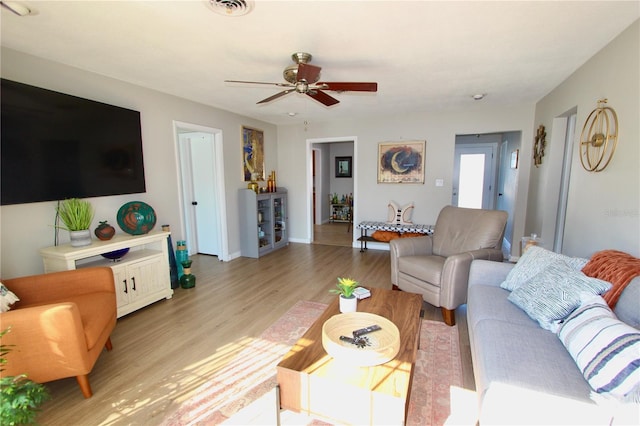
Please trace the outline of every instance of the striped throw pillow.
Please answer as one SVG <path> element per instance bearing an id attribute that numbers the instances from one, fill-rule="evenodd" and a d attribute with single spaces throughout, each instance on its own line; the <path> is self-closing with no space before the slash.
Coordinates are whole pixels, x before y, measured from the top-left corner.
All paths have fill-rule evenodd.
<path id="1" fill-rule="evenodd" d="M 595 392 L 602 394 L 608 394 L 626 402 L 640 402 L 640 331 L 626 324 L 615 317 L 602 297 L 596 296 L 584 297 L 582 304 L 559 326 L 558 336 Z"/>
<path id="2" fill-rule="evenodd" d="M 565 318 L 581 304 L 581 294 L 585 292 L 594 295 L 604 294 L 612 285 L 608 282 L 586 276 L 561 260 L 557 260 L 547 265 L 545 270 L 532 277 L 511 292 L 507 299 L 523 310 L 543 328 L 555 332 L 559 321 Z"/>
<path id="3" fill-rule="evenodd" d="M 532 246 L 523 254 L 507 276 L 504 282 L 501 283 L 501 287 L 507 290 L 512 291 L 546 269 L 549 265 L 558 261 L 563 261 L 573 269 L 579 271 L 588 263 L 587 259 L 571 257 L 548 250 L 538 246 Z"/>

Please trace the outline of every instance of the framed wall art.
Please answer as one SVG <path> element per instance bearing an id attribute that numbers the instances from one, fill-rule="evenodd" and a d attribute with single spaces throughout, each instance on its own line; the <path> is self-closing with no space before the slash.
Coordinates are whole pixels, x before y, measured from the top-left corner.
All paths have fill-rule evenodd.
<path id="1" fill-rule="evenodd" d="M 424 168 L 425 160 L 425 151 L 426 141 L 408 141 L 406 142 L 389 142 L 379 143 L 378 156 L 378 183 L 424 183 L 425 172 Z"/>
<path id="2" fill-rule="evenodd" d="M 244 181 L 248 182 L 252 180 L 252 175 L 255 174 L 257 180 L 265 180 L 264 163 L 264 134 L 262 130 L 242 126 L 242 168 Z"/>
<path id="3" fill-rule="evenodd" d="M 344 157 L 335 157 L 335 178 L 352 178 L 352 156 Z"/>

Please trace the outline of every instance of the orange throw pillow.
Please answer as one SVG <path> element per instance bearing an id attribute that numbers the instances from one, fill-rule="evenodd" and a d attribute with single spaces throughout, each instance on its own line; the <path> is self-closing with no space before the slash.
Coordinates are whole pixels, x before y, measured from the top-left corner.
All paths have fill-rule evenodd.
<path id="1" fill-rule="evenodd" d="M 587 276 L 607 281 L 613 285 L 611 289 L 606 292 L 603 297 L 611 309 L 614 308 L 621 294 L 634 277 L 640 275 L 640 259 L 623 252 L 614 250 L 604 250 L 594 254 L 587 264 L 583 267 L 582 272 Z"/>
<path id="2" fill-rule="evenodd" d="M 404 238 L 419 237 L 423 236 L 426 234 L 411 232 L 405 232 L 400 235 L 400 238 Z"/>
<path id="3" fill-rule="evenodd" d="M 384 242 L 388 242 L 394 239 L 399 238 L 400 238 L 400 234 L 396 232 L 390 231 L 381 231 L 379 230 L 372 233 L 371 237 L 378 241 Z"/>

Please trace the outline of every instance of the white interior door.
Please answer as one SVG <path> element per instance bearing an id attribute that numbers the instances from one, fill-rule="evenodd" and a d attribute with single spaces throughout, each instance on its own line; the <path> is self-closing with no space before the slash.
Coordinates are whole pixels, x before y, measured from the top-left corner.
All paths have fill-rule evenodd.
<path id="1" fill-rule="evenodd" d="M 190 254 L 199 253 L 218 256 L 222 255 L 221 244 L 222 230 L 220 214 L 221 206 L 218 205 L 218 199 L 216 177 L 218 175 L 215 158 L 214 135 L 206 132 L 192 132 L 180 134 L 180 158 L 181 162 L 185 220 L 187 239 L 187 247 Z"/>
<path id="2" fill-rule="evenodd" d="M 452 205 L 460 207 L 473 208 L 493 209 L 495 204 L 494 200 L 495 154 L 494 156 L 495 147 L 488 145 L 480 145 L 476 146 L 464 145 L 457 145 L 455 149 L 453 182 Z"/>
<path id="3" fill-rule="evenodd" d="M 196 236 L 198 244 L 198 252 L 216 256 L 220 254 L 219 232 L 217 231 L 218 217 L 218 209 L 216 205 L 215 170 L 213 144 L 213 137 L 209 134 L 203 134 L 191 139 L 192 161 L 193 169 L 194 200 L 191 205 L 194 205 L 196 221 Z"/>

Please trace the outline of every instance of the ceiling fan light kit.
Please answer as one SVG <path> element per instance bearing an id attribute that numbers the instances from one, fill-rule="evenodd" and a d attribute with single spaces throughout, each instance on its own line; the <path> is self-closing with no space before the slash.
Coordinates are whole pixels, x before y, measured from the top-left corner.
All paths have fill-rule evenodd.
<path id="1" fill-rule="evenodd" d="M 224 16 L 235 17 L 241 16 L 245 15 L 249 13 L 253 10 L 255 4 L 254 0 L 208 0 L 208 5 L 214 12 Z"/>
<path id="2" fill-rule="evenodd" d="M 31 8 L 22 3 L 14 1 L 7 1 L 0 1 L 0 5 L 4 8 L 10 11 L 16 15 L 21 17 L 29 15 L 33 12 Z"/>
<path id="3" fill-rule="evenodd" d="M 294 91 L 298 93 L 306 95 L 326 106 L 332 106 L 340 101 L 323 91 L 327 90 L 339 92 L 353 91 L 372 92 L 377 92 L 377 83 L 373 82 L 319 82 L 321 67 L 308 64 L 312 58 L 311 54 L 304 52 L 297 52 L 290 55 L 295 63 L 286 67 L 283 72 L 283 77 L 287 83 L 276 83 L 234 80 L 225 80 L 225 82 L 231 83 L 254 84 L 272 85 L 280 87 L 285 87 L 286 89 L 276 94 L 257 102 L 257 104 L 262 104 L 267 103 L 286 95 Z"/>
<path id="4" fill-rule="evenodd" d="M 610 162 L 616 150 L 618 135 L 618 122 L 617 115 L 614 109 L 605 105 L 608 99 L 600 99 L 596 107 L 587 118 L 584 124 L 580 138 L 580 158 L 583 168 L 588 171 L 599 172 L 605 169 Z"/>

